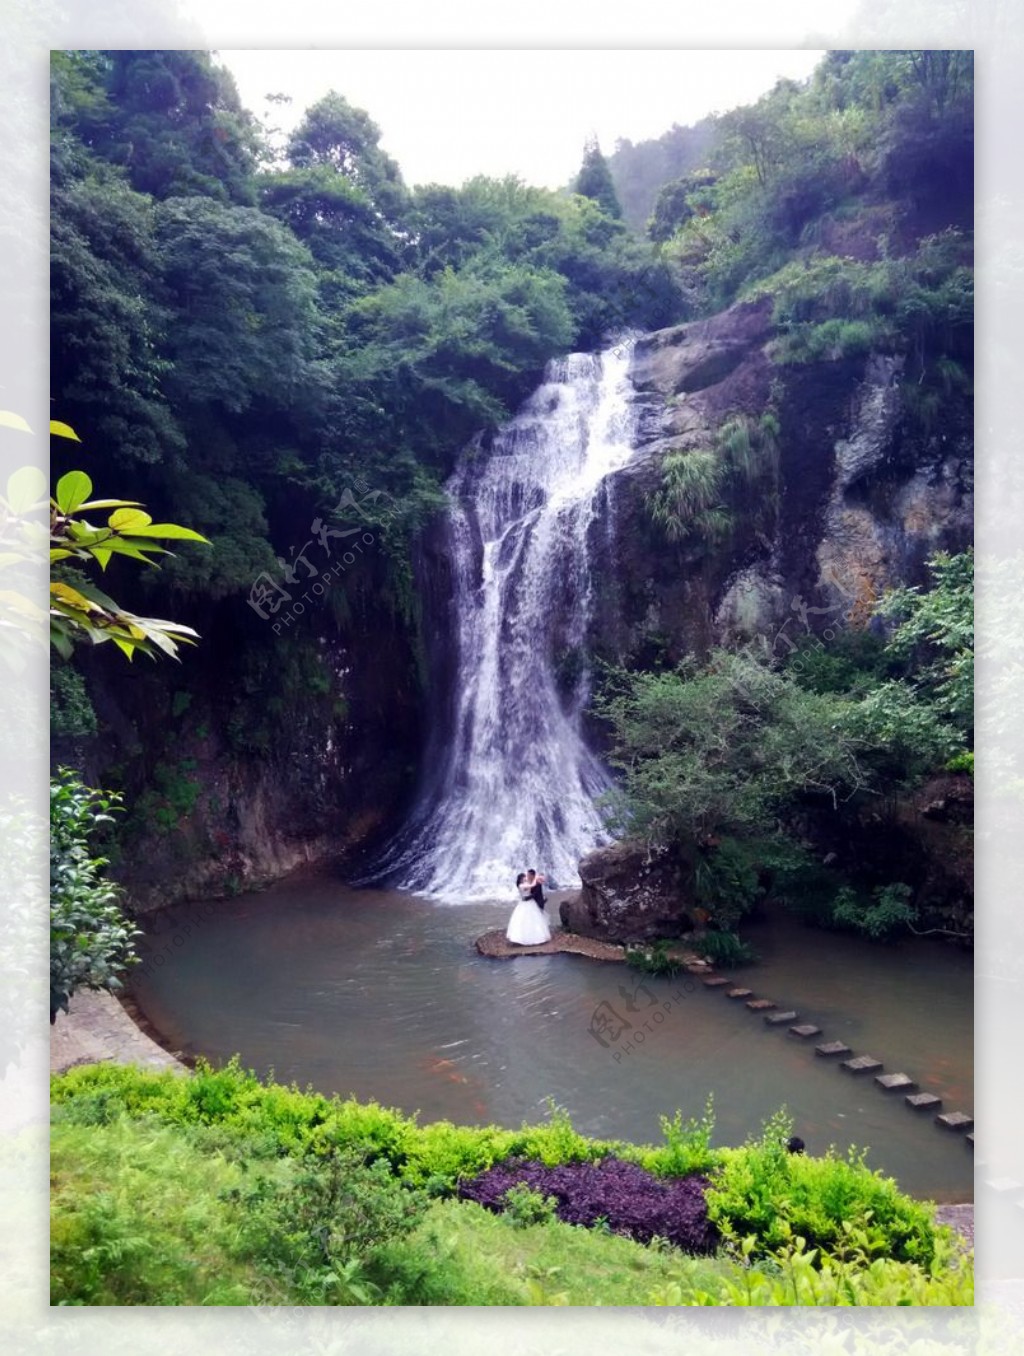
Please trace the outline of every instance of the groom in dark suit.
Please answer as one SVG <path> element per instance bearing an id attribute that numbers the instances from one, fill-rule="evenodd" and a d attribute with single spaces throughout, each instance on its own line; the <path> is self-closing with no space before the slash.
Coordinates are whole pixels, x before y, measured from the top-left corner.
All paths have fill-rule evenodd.
<path id="1" fill-rule="evenodd" d="M 546 899 L 543 889 L 544 877 L 531 868 L 526 873 L 526 883 L 529 890 L 529 897 L 533 899 L 541 910 L 545 909 Z"/>

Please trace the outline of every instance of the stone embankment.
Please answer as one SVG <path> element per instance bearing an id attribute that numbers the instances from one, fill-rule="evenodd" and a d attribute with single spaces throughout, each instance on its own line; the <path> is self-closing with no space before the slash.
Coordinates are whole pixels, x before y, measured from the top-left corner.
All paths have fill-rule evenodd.
<path id="1" fill-rule="evenodd" d="M 108 993 L 81 990 L 72 997 L 67 1014 L 59 1014 L 51 1030 L 50 1073 L 62 1073 L 78 1065 L 102 1062 L 130 1063 L 157 1070 L 169 1068 L 186 1071 L 185 1064 L 160 1045 L 140 1027 L 117 998 Z"/>

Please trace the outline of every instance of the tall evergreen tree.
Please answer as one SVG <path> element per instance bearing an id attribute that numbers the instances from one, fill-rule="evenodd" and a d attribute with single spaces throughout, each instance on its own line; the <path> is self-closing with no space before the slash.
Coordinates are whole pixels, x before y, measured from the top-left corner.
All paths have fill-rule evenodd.
<path id="1" fill-rule="evenodd" d="M 616 219 L 621 219 L 622 213 L 608 164 L 595 137 L 592 137 L 586 142 L 582 164 L 574 185 L 575 192 L 596 202 L 606 214 Z"/>

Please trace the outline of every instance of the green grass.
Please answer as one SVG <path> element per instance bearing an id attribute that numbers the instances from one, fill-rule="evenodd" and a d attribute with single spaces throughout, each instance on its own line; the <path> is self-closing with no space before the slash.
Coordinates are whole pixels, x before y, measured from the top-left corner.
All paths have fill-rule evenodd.
<path id="1" fill-rule="evenodd" d="M 656 1302 L 650 1296 L 672 1284 L 680 1286 L 681 1303 L 697 1303 L 700 1293 L 718 1293 L 736 1267 L 726 1259 L 690 1258 L 671 1248 L 648 1247 L 617 1235 L 555 1221 L 523 1226 L 471 1202 L 449 1200 L 436 1202 L 414 1233 L 382 1250 L 379 1265 L 393 1275 L 392 1302 L 403 1304 L 456 1305 L 644 1305 Z"/>
<path id="2" fill-rule="evenodd" d="M 101 1127 L 54 1124 L 51 1137 L 51 1303 L 85 1305 L 229 1305 L 284 1302 L 282 1289 L 266 1283 L 253 1256 L 245 1257 L 242 1210 L 223 1195 L 241 1182 L 245 1169 L 215 1152 L 205 1152 L 175 1128 L 125 1120 Z"/>

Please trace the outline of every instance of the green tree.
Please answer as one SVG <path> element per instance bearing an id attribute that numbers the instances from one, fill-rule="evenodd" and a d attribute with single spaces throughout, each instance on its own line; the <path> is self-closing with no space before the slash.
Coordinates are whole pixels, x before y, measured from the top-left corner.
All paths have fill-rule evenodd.
<path id="1" fill-rule="evenodd" d="M 173 406 L 164 385 L 169 370 L 166 349 L 167 312 L 159 300 L 162 263 L 154 236 L 155 210 L 151 199 L 131 188 L 119 173 L 88 157 L 72 174 L 55 174 L 51 218 L 51 363 L 57 396 L 65 418 L 88 432 L 89 441 L 115 448 L 121 462 L 156 463 L 183 453 L 186 444 L 180 409 Z"/>
<path id="2" fill-rule="evenodd" d="M 255 121 L 241 106 L 233 79 L 207 52 L 182 50 L 111 50 L 100 54 L 111 116 L 108 125 L 95 129 L 92 145 L 109 162 L 123 167 L 135 189 L 158 197 L 208 195 L 226 202 L 251 203 L 254 199 L 253 175 L 259 146 Z"/>
<path id="3" fill-rule="evenodd" d="M 415 437 L 415 428 L 427 418 L 452 451 L 483 423 L 499 422 L 526 393 L 547 360 L 567 347 L 573 333 L 564 280 L 551 270 L 505 265 L 491 269 L 482 261 L 459 271 L 449 268 L 427 281 L 407 273 L 354 306 L 349 317 L 350 333 L 359 352 L 352 360 L 352 373 L 373 382 L 393 420 L 400 420 L 406 437 Z"/>
<path id="4" fill-rule="evenodd" d="M 326 165 L 350 181 L 389 223 L 396 225 L 400 223 L 408 207 L 408 195 L 397 164 L 380 146 L 380 129 L 366 112 L 353 106 L 340 94 L 332 90 L 308 109 L 304 118 L 288 141 L 288 156 L 294 168 L 303 169 Z"/>
<path id="5" fill-rule="evenodd" d="M 834 805 L 870 785 L 872 772 L 862 757 L 868 738 L 849 723 L 851 704 L 839 697 L 802 690 L 797 683 L 750 652 L 714 652 L 705 667 L 692 662 L 671 673 L 618 673 L 595 709 L 609 722 L 613 733 L 612 763 L 622 771 L 624 799 L 620 806 L 621 827 L 663 844 L 703 843 L 730 834 L 776 833 L 781 812 L 799 796 L 812 795 Z"/>
<path id="6" fill-rule="evenodd" d="M 167 331 L 168 372 L 164 386 L 181 407 L 212 404 L 229 413 L 241 413 L 256 401 L 286 405 L 296 398 L 308 371 L 318 325 L 315 278 L 310 254 L 282 225 L 254 208 L 224 206 L 205 198 L 188 197 L 168 200 L 159 210 L 156 231 L 168 304 L 174 309 Z"/>
<path id="7" fill-rule="evenodd" d="M 717 181 L 716 173 L 705 169 L 672 181 L 661 188 L 655 201 L 653 210 L 647 224 L 647 234 L 653 242 L 662 243 L 671 238 L 679 228 L 696 215 L 708 216 L 714 207 L 714 199 L 711 191 Z"/>
<path id="8" fill-rule="evenodd" d="M 622 212 L 607 161 L 604 156 L 596 139 L 592 137 L 586 143 L 581 167 L 574 182 L 575 192 L 596 202 L 607 215 L 616 219 L 621 219 Z"/>

